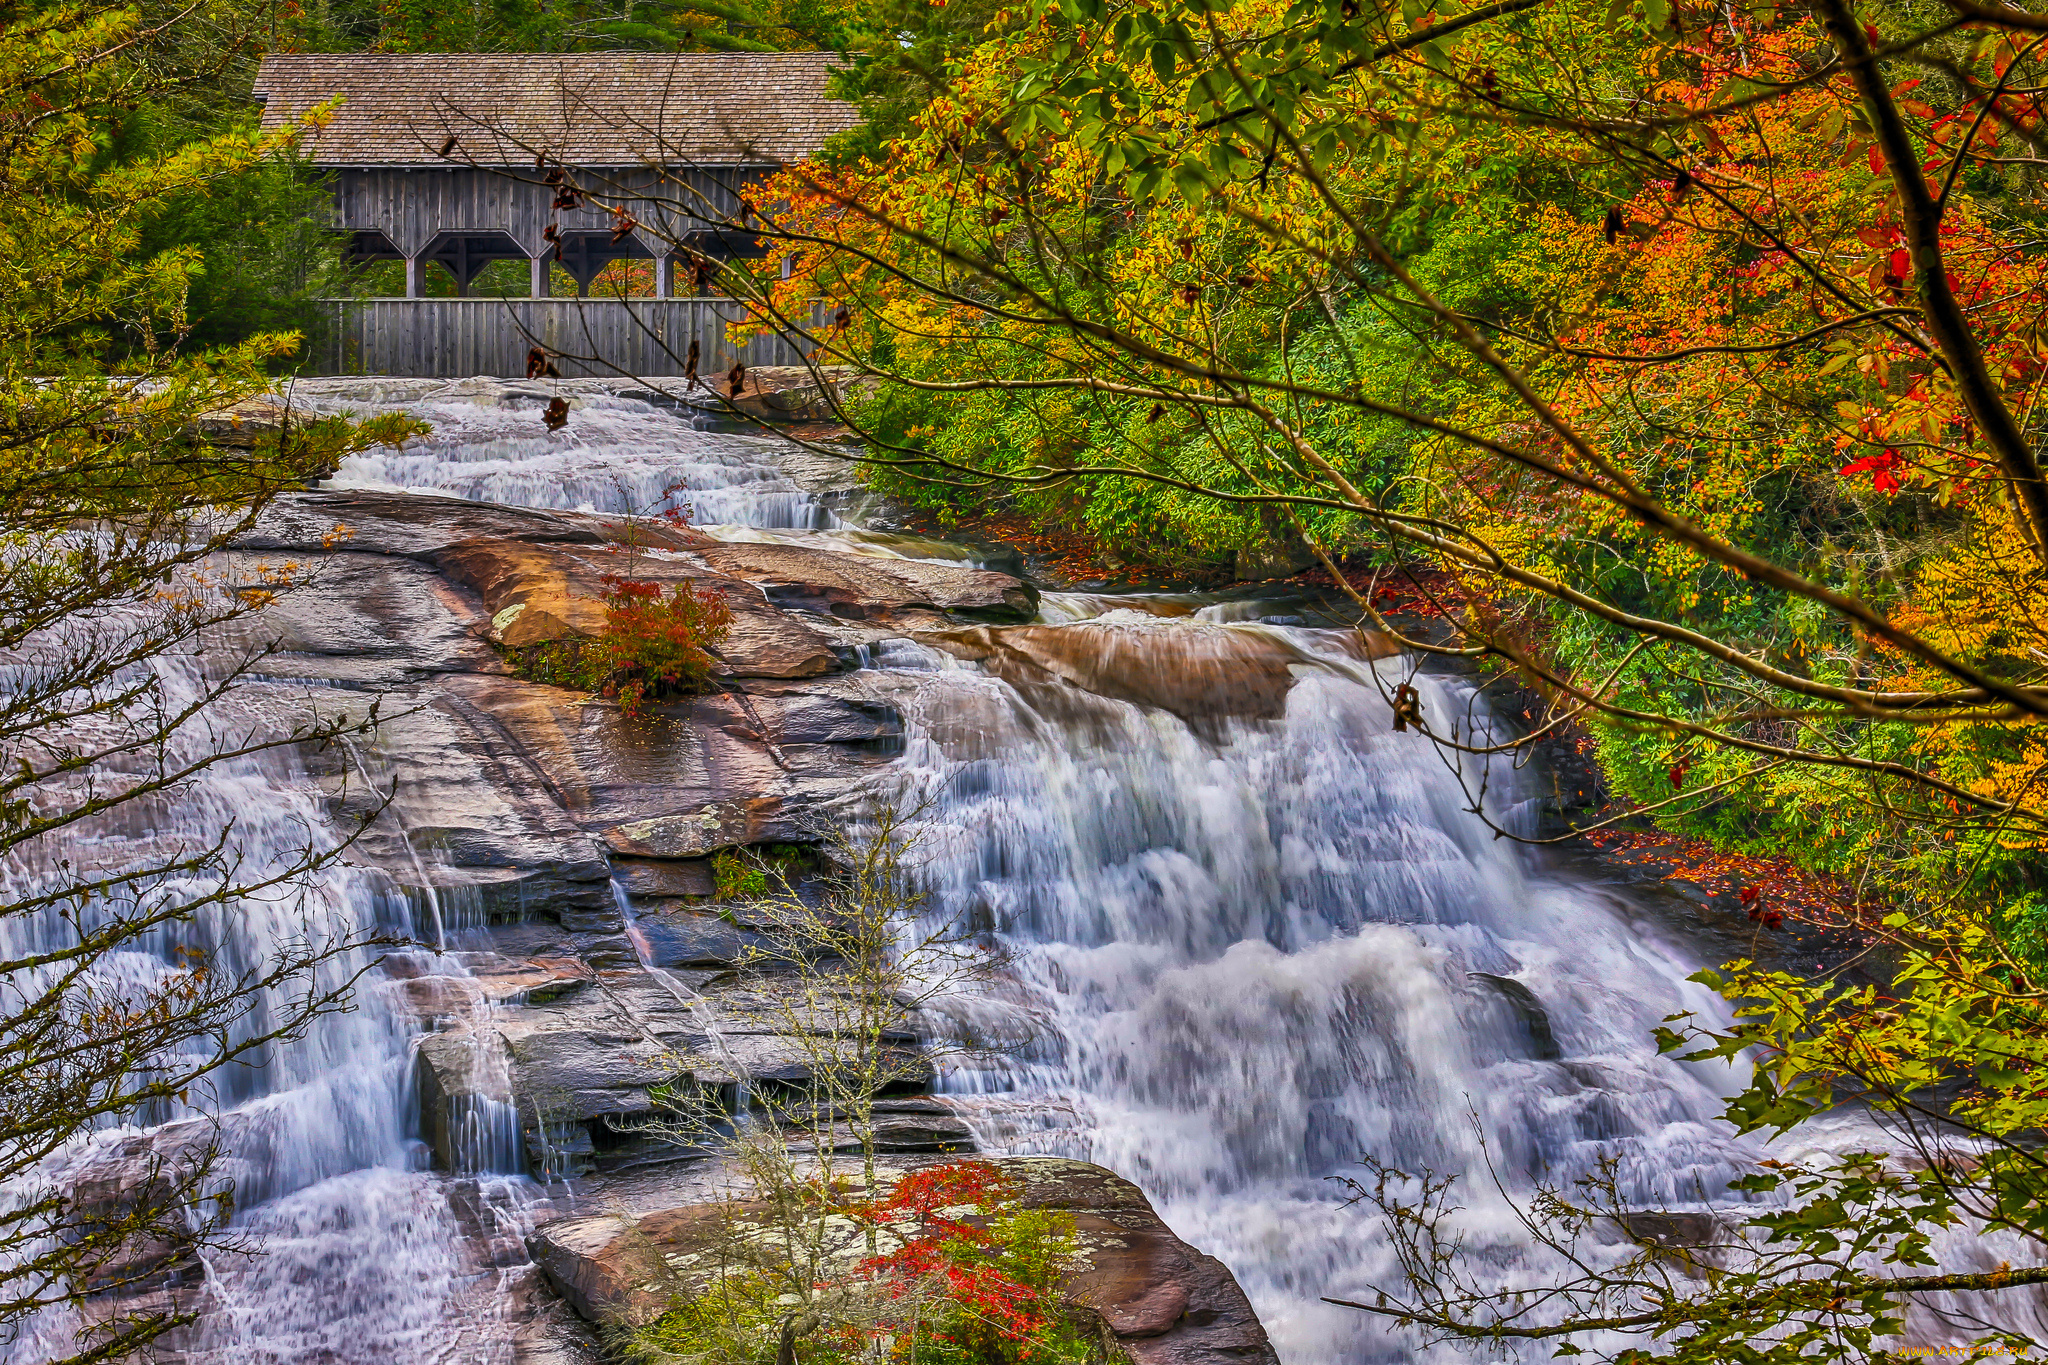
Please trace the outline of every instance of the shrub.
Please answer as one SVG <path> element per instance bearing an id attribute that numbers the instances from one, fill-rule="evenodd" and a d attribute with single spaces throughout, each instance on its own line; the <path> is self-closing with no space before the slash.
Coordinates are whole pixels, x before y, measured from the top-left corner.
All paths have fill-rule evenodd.
<path id="1" fill-rule="evenodd" d="M 813 1226 L 828 1222 L 870 1227 L 897 1245 L 894 1250 L 827 1269 L 803 1258 L 759 1257 L 749 1253 L 811 1243 L 812 1235 L 786 1226 L 769 1235 L 735 1238 L 723 1265 L 693 1294 L 679 1296 L 662 1318 L 613 1342 L 627 1359 L 714 1365 L 770 1365 L 793 1318 L 805 1324 L 786 1338 L 802 1365 L 855 1365 L 880 1359 L 924 1365 L 1078 1365 L 1097 1357 L 1091 1344 L 1061 1309 L 1059 1292 L 1078 1245 L 1070 1213 L 1021 1209 L 1016 1186 L 987 1161 L 968 1159 L 905 1175 L 884 1200 L 848 1202 L 835 1186 L 809 1182 L 788 1191 Z"/>
<path id="2" fill-rule="evenodd" d="M 660 584 L 607 575 L 603 579 L 607 621 L 604 633 L 589 639 L 552 641 L 526 651 L 513 660 L 520 678 L 617 697 L 625 714 L 637 716 L 648 702 L 702 690 L 708 679 L 715 649 L 728 635 L 734 617 L 722 594 L 710 589 L 700 593 L 690 582 L 677 583 L 664 590 Z"/>
<path id="3" fill-rule="evenodd" d="M 1070 1213 L 1020 1208 L 1016 1185 L 989 1162 L 969 1159 L 910 1173 L 867 1216 L 908 1236 L 901 1248 L 862 1262 L 857 1272 L 873 1278 L 884 1295 L 923 1296 L 938 1291 L 914 1318 L 912 1356 L 931 1365 L 1047 1365 L 1088 1359 L 1089 1347 L 1060 1310 L 1059 1290 L 1076 1250 L 1075 1226 Z"/>

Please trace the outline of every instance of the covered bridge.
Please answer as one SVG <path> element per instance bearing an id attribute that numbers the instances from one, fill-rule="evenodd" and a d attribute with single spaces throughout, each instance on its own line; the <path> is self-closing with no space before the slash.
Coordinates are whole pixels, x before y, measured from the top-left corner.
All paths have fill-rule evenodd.
<path id="1" fill-rule="evenodd" d="M 852 108 L 825 95 L 832 54 L 290 54 L 265 57 L 255 87 L 266 131 L 289 126 L 320 105 L 336 102 L 330 118 L 304 135 L 302 151 L 335 181 L 335 220 L 352 262 L 404 262 L 404 297 L 340 301 L 329 370 L 423 376 L 518 375 L 534 343 L 560 355 L 563 373 L 677 375 L 691 340 L 699 342 L 704 372 L 724 368 L 735 356 L 723 326 L 742 315 L 738 305 L 719 295 L 707 264 L 755 254 L 754 236 L 740 228 L 748 190 L 775 169 L 817 154 L 827 137 L 856 123 Z M 591 286 L 618 260 L 650 263 L 652 287 L 643 298 Z M 518 262 L 525 278 L 519 297 L 467 297 L 480 274 L 495 262 Z M 749 343 L 743 356 L 751 365 L 794 360 L 791 343 L 772 335 Z M 574 286 L 575 297 L 551 297 L 550 282 L 557 264 Z M 565 207 L 556 184 L 564 173 L 585 195 Z M 627 208 L 637 225 L 623 233 L 612 206 Z M 429 291 L 429 272 L 445 272 L 443 290 Z"/>

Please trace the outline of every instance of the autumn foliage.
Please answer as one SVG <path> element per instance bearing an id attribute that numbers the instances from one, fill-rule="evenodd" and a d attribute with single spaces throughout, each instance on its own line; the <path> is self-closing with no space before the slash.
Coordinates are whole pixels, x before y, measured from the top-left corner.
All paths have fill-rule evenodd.
<path id="1" fill-rule="evenodd" d="M 1265 0 L 1016 0 L 950 56 L 880 155 L 787 174 L 777 192 L 791 270 L 766 302 L 788 317 L 819 297 L 839 304 L 816 352 L 883 380 L 853 405 L 876 483 L 955 511 L 1010 510 L 1216 571 L 1279 542 L 1321 550 L 1364 621 L 1402 602 L 1387 581 L 1443 583 L 1410 649 L 1454 654 L 1543 695 L 1534 732 L 1584 734 L 1616 800 L 1606 820 L 1712 851 L 1754 936 L 1771 942 L 1810 909 L 1884 938 L 1890 989 L 1736 963 L 1700 978 L 1739 1011 L 1729 1026 L 1690 1018 L 1660 1037 L 1695 1059 L 1757 1063 L 1724 1117 L 1742 1133 L 1794 1128 L 1849 1094 L 1882 1114 L 1916 1176 L 1863 1156 L 1733 1187 L 1797 1204 L 1754 1221 L 1764 1253 L 1744 1275 L 1643 1308 L 1637 1287 L 1588 1279 L 1577 1317 L 1640 1331 L 1623 1360 L 1864 1359 L 1892 1335 L 1902 1294 L 2048 1283 L 2048 1265 L 1984 1277 L 1931 1272 L 1926 1230 L 1968 1217 L 2038 1242 L 2048 1097 L 2037 1023 L 2048 980 L 2048 481 L 2038 452 L 2048 444 L 2047 17 L 2026 7 L 1948 0 L 1931 7 L 1512 0 L 1472 7 Z M 1438 1339 L 1497 1345 L 1508 1325 L 1544 1340 L 1520 1295 L 1427 1297 L 1449 1273 L 1392 1314 Z M 1409 714 L 1400 726 L 1456 753 L 1522 746 Z M 1989 1155 L 1955 1153 L 1939 1116 L 1967 1115 Z M 1811 1301 L 1786 1280 L 1820 1274 L 1842 1290 Z"/>
<path id="2" fill-rule="evenodd" d="M 553 641 L 533 648 L 514 660 L 521 677 L 616 698 L 626 715 L 639 715 L 649 703 L 701 690 L 709 678 L 714 651 L 731 630 L 733 616 L 729 605 L 717 590 L 699 590 L 689 581 L 668 585 L 608 574 L 602 579 L 607 617 L 605 632 L 592 638 Z"/>
<path id="3" fill-rule="evenodd" d="M 1063 1309 L 1062 1287 L 1078 1246 L 1071 1214 L 1024 1208 L 1020 1186 L 988 1161 L 962 1160 L 909 1172 L 878 1198 L 862 1198 L 828 1179 L 803 1179 L 782 1192 L 783 1221 L 766 1237 L 736 1236 L 719 1265 L 649 1328 L 630 1336 L 628 1349 L 650 1358 L 698 1360 L 728 1365 L 776 1360 L 777 1341 L 786 1335 L 793 1358 L 808 1365 L 845 1365 L 879 1361 L 923 1365 L 1084 1365 L 1101 1357 Z M 859 1230 L 844 1256 L 782 1259 L 835 1225 Z M 873 1254 L 857 1254 L 863 1238 Z"/>
<path id="4" fill-rule="evenodd" d="M 1061 1254 L 1071 1235 L 1071 1218 L 1022 1212 L 1017 1185 L 987 1161 L 960 1161 L 904 1175 L 887 1198 L 862 1210 L 862 1216 L 893 1230 L 904 1239 L 897 1250 L 862 1261 L 855 1273 L 872 1278 L 886 1294 L 905 1301 L 924 1293 L 935 1300 L 923 1311 L 914 1352 L 919 1360 L 997 1365 L 1044 1365 L 1069 1358 L 1072 1343 L 1062 1321 L 1057 1296 Z"/>

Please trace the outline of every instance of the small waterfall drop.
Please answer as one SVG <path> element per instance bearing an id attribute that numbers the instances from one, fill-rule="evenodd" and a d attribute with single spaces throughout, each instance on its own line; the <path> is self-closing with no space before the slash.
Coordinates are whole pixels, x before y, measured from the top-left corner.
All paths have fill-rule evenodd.
<path id="1" fill-rule="evenodd" d="M 785 445 L 773 438 L 700 429 L 689 419 L 640 398 L 619 395 L 594 380 L 561 386 L 578 401 L 571 420 L 561 431 L 548 432 L 539 416 L 548 400 L 541 386 L 476 379 L 388 393 L 359 383 L 311 382 L 294 386 L 293 401 L 320 413 L 369 413 L 397 406 L 428 423 L 434 430 L 403 445 L 359 454 L 345 461 L 327 486 L 436 493 L 517 506 L 651 516 L 681 509 L 694 524 L 824 530 L 838 523 L 818 499 L 786 477 L 776 458 Z"/>

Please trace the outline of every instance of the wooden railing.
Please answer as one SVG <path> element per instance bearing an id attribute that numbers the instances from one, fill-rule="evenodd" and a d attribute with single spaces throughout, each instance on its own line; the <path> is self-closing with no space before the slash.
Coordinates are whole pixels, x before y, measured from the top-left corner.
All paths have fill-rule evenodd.
<path id="1" fill-rule="evenodd" d="M 538 345 L 550 352 L 563 376 L 681 376 L 692 339 L 699 343 L 699 374 L 721 376 L 738 357 L 750 366 L 800 363 L 802 357 L 793 340 L 780 334 L 760 335 L 736 349 L 726 338 L 727 324 L 747 317 L 743 305 L 727 298 L 537 299 L 386 298 L 327 301 L 334 311 L 321 371 L 332 374 L 377 374 L 412 377 L 523 376 L 531 347 Z M 814 310 L 813 327 L 824 324 L 824 305 Z"/>

